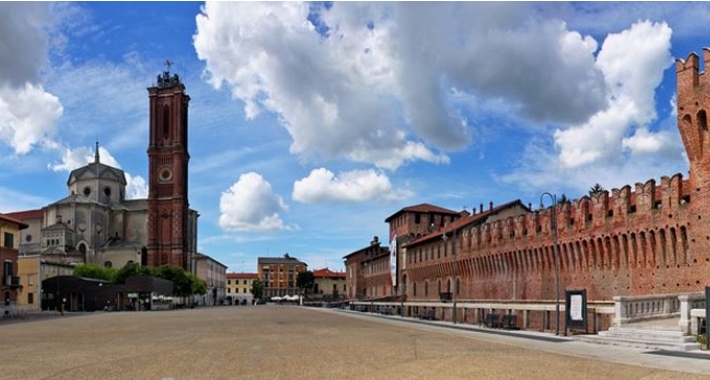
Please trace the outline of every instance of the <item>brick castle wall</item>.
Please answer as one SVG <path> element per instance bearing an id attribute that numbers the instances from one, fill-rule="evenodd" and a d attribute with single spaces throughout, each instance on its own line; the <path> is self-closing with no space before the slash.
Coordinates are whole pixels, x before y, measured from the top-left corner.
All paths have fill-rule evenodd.
<path id="1" fill-rule="evenodd" d="M 444 292 L 448 283 L 452 290 L 458 287 L 458 300 L 551 300 L 556 298 L 555 275 L 555 245 L 558 249 L 560 287 L 564 296 L 564 289 L 587 289 L 588 300 L 609 300 L 618 295 L 641 295 L 702 291 L 710 282 L 710 223 L 710 135 L 708 131 L 706 110 L 710 109 L 710 77 L 699 71 L 699 57 L 692 53 L 685 61 L 679 60 L 676 64 L 678 83 L 678 126 L 689 160 L 690 172 L 687 180 L 680 173 L 627 186 L 558 205 L 555 209 L 558 232 L 556 246 L 552 226 L 552 208 L 530 212 L 480 225 L 462 226 L 457 232 L 455 256 L 451 242 L 435 239 L 408 247 L 401 260 L 406 261 L 399 276 L 406 276 L 407 300 L 438 300 L 439 281 Z M 704 48 L 703 57 L 706 67 L 710 59 L 710 50 Z M 398 234 L 404 235 L 409 227 L 399 225 Z M 542 317 L 535 317 L 533 323 L 541 323 Z M 431 255 L 435 251 L 444 255 Z"/>

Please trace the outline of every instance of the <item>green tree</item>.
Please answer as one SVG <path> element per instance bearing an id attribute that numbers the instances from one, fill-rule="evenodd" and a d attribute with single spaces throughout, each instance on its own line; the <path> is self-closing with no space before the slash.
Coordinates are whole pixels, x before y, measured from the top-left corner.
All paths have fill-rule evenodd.
<path id="1" fill-rule="evenodd" d="M 98 265 L 98 264 L 87 263 L 85 264 L 80 264 L 74 267 L 73 272 L 73 276 L 105 280 L 108 281 L 113 281 L 116 275 L 117 271 L 115 268 L 111 268 Z"/>
<path id="2" fill-rule="evenodd" d="M 264 285 L 260 278 L 256 278 L 252 283 L 252 285 L 250 291 L 253 296 L 253 300 L 258 300 L 262 298 L 263 296 L 264 289 Z"/>
<path id="3" fill-rule="evenodd" d="M 558 205 L 563 205 L 570 202 L 567 198 L 564 192 L 558 200 Z"/>
<path id="4" fill-rule="evenodd" d="M 191 294 L 194 294 L 203 295 L 207 293 L 207 287 L 204 281 L 193 274 L 188 272 L 186 272 L 189 279 L 190 279 L 191 285 Z"/>
<path id="5" fill-rule="evenodd" d="M 590 188 L 589 192 L 589 196 L 592 197 L 600 194 L 606 190 L 598 183 L 597 183 L 592 187 Z"/>
<path id="6" fill-rule="evenodd" d="M 154 269 L 154 276 L 174 282 L 174 293 L 176 296 L 183 297 L 189 296 L 193 294 L 193 281 L 188 275 L 189 273 L 182 268 L 170 265 L 164 265 Z"/>
<path id="7" fill-rule="evenodd" d="M 308 290 L 312 288 L 314 284 L 314 275 L 312 271 L 307 270 L 298 273 L 296 283 L 297 287 L 301 289 Z"/>
<path id="8" fill-rule="evenodd" d="M 127 278 L 133 276 L 138 275 L 153 276 L 151 268 L 141 266 L 140 264 L 134 262 L 130 262 L 118 270 L 113 280 L 114 284 L 124 284 Z"/>

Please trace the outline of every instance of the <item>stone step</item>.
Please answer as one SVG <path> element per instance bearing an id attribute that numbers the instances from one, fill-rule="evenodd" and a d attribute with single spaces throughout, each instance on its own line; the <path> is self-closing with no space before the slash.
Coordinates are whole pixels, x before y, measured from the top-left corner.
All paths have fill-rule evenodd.
<path id="1" fill-rule="evenodd" d="M 652 337 L 641 339 L 633 337 L 631 338 L 615 336 L 593 335 L 578 335 L 573 338 L 588 343 L 629 347 L 653 350 L 691 351 L 700 349 L 700 345 L 694 340 L 694 337 L 685 337 L 677 340 L 655 339 Z"/>
<path id="2" fill-rule="evenodd" d="M 677 338 L 688 337 L 681 330 L 652 330 L 623 327 L 611 327 L 609 330 L 600 332 L 599 335 L 625 337 L 636 337 L 641 338 L 648 337 L 652 337 L 656 339 L 679 339 Z"/>

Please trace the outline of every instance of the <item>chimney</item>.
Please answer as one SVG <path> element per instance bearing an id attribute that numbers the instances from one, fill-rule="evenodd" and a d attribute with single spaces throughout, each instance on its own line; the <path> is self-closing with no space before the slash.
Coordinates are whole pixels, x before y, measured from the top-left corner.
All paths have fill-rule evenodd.
<path id="1" fill-rule="evenodd" d="M 483 203 L 480 203 L 480 211 L 478 212 L 482 213 L 483 211 Z"/>
<path id="2" fill-rule="evenodd" d="M 493 208 L 493 202 L 491 202 L 493 201 L 489 202 L 489 210 L 492 210 Z"/>

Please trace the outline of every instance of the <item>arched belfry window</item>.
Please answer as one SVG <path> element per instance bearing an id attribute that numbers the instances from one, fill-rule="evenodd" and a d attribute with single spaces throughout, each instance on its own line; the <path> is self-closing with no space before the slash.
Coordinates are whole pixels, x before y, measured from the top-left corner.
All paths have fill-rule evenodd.
<path id="1" fill-rule="evenodd" d="M 704 110 L 700 110 L 697 115 L 697 118 L 698 128 L 701 133 L 705 133 L 708 131 L 707 122 L 707 118 L 706 113 Z"/>
<path id="2" fill-rule="evenodd" d="M 163 116 L 162 120 L 163 132 L 163 138 L 165 139 L 169 138 L 170 126 L 170 111 L 168 106 L 164 104 L 163 109 Z"/>

